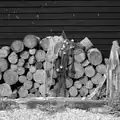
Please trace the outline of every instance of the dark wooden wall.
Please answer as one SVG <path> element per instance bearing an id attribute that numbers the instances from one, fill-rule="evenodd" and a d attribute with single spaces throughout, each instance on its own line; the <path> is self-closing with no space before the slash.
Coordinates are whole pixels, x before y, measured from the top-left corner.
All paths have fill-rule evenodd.
<path id="1" fill-rule="evenodd" d="M 12 41 L 18 39 L 22 40 L 26 34 L 33 34 L 37 35 L 42 38 L 51 35 L 60 35 L 62 31 L 63 30 L 64 30 L 68 37 L 74 39 L 78 41 L 86 37 L 90 38 L 93 43 L 96 47 L 100 49 L 105 57 L 108 57 L 109 55 L 110 50 L 111 46 L 113 40 L 117 40 L 120 41 L 120 1 L 116 1 L 112 0 L 114 1 L 68 1 L 70 2 L 64 1 L 35 1 L 17 1 L 19 2 L 13 1 L 14 2 L 2 1 L 0 3 L 0 46 L 7 45 L 11 45 Z"/>

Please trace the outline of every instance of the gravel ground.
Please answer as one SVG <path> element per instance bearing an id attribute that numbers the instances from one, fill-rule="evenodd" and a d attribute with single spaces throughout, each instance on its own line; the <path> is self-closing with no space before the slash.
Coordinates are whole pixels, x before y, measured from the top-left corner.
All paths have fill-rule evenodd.
<path id="1" fill-rule="evenodd" d="M 95 113 L 91 113 L 84 110 L 74 109 L 67 108 L 64 110 L 59 111 L 53 114 L 48 114 L 47 112 L 39 110 L 40 109 L 26 109 L 24 106 L 23 108 L 17 109 L 6 111 L 1 111 L 0 114 L 0 120 L 120 120 L 120 118 L 116 118 L 111 115 L 106 115 Z"/>

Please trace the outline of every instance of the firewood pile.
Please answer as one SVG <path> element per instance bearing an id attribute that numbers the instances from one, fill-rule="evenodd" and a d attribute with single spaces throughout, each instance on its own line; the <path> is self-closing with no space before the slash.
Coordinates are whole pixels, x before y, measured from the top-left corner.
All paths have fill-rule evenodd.
<path id="1" fill-rule="evenodd" d="M 105 82 L 106 78 L 105 76 L 106 72 L 106 67 L 105 60 L 102 54 L 92 43 L 87 37 L 82 40 L 78 43 L 75 43 L 73 39 L 69 40 L 64 33 L 60 36 L 49 36 L 45 38 L 41 39 L 34 35 L 28 35 L 24 37 L 23 41 L 19 40 L 15 40 L 10 46 L 3 46 L 0 50 L 0 96 L 4 97 L 13 98 L 38 97 L 57 97 L 61 96 L 66 97 L 74 97 L 87 98 L 92 99 L 95 95 L 99 93 L 99 90 Z"/>

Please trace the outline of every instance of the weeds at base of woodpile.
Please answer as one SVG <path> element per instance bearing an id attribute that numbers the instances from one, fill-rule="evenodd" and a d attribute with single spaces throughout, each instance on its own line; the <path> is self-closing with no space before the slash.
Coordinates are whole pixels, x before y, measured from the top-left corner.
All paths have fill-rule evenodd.
<path id="1" fill-rule="evenodd" d="M 120 92 L 117 92 L 113 98 L 112 100 L 108 100 L 108 106 L 111 108 L 110 113 L 111 114 L 115 116 L 120 117 Z"/>

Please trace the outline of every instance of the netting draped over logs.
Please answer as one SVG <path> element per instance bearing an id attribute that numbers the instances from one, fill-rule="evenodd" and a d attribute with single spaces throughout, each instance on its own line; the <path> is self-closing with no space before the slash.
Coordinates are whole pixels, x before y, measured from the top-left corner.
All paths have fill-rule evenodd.
<path id="1" fill-rule="evenodd" d="M 15 40 L 10 46 L 3 46 L 0 50 L 0 96 L 12 98 L 21 98 L 30 97 L 59 97 L 59 96 L 66 97 L 78 97 L 82 99 L 88 98 L 89 99 L 99 99 L 101 96 L 101 90 L 104 94 L 106 90 L 106 83 L 105 85 L 106 77 L 106 73 L 107 67 L 106 60 L 100 51 L 94 46 L 90 40 L 86 36 L 84 39 L 77 43 L 73 40 L 69 40 L 66 36 L 64 31 L 61 36 L 49 36 L 42 39 L 34 35 L 26 35 L 23 40 L 24 41 L 19 40 Z"/>

